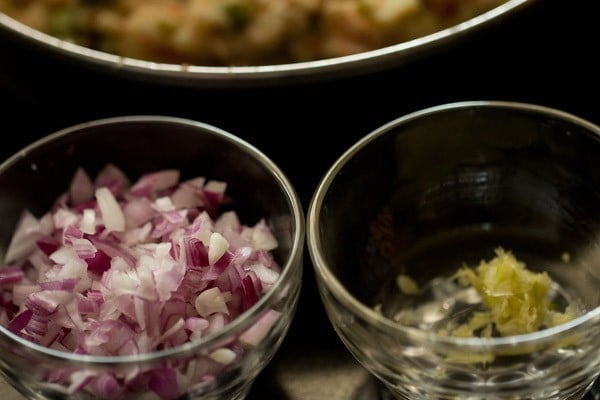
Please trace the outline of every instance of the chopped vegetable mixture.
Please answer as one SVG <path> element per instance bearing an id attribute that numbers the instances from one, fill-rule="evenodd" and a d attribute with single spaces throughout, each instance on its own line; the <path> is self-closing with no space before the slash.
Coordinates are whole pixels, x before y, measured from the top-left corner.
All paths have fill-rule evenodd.
<path id="1" fill-rule="evenodd" d="M 71 42 L 114 54 L 160 62 L 203 65 L 262 65 L 313 60 L 348 55 L 371 50 L 412 39 L 452 26 L 500 5 L 507 0 L 223 0 L 0 0 L 0 11 L 38 30 Z"/>
<path id="2" fill-rule="evenodd" d="M 280 269 L 270 251 L 279 245 L 264 219 L 251 226 L 243 225 L 234 211 L 219 212 L 222 203 L 228 201 L 225 182 L 210 180 L 200 177 L 182 181 L 178 170 L 164 170 L 148 173 L 132 184 L 121 170 L 109 163 L 93 181 L 84 169 L 77 170 L 68 189 L 47 213 L 38 218 L 28 211 L 24 212 L 5 255 L 4 265 L 0 272 L 0 322 L 15 334 L 30 341 L 56 350 L 84 355 L 105 356 L 124 356 L 159 351 L 203 338 L 221 329 L 254 304 L 269 290 L 279 277 Z M 49 377 L 48 381 L 66 383 L 72 393 L 84 390 L 99 398 L 126 398 L 129 391 L 151 390 L 164 399 L 179 394 L 186 387 L 209 381 L 231 362 L 242 356 L 244 348 L 256 346 L 279 317 L 279 311 L 271 310 L 252 327 L 231 343 L 224 342 L 203 361 L 197 360 L 183 368 L 167 366 L 154 369 L 106 372 L 82 371 Z M 170 379 L 159 385 L 152 381 L 166 376 Z"/>

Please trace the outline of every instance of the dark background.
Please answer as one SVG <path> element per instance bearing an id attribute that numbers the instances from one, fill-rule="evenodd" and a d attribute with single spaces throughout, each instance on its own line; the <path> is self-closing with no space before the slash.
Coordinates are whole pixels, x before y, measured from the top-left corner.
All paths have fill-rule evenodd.
<path id="1" fill-rule="evenodd" d="M 136 81 L 102 71 L 88 69 L 29 47 L 5 35 L 0 35 L 0 158 L 4 159 L 38 138 L 76 123 L 112 116 L 138 114 L 155 114 L 185 117 L 215 125 L 254 144 L 281 167 L 295 185 L 306 209 L 314 188 L 329 166 L 355 141 L 386 122 L 421 108 L 462 100 L 504 100 L 534 103 L 560 109 L 600 124 L 600 111 L 597 98 L 600 92 L 598 56 L 600 32 L 596 1 L 538 0 L 528 7 L 452 45 L 400 66 L 350 77 L 296 84 L 241 88 L 188 88 L 157 83 Z M 317 293 L 310 259 L 306 256 L 302 296 L 296 316 L 285 342 L 273 361 L 256 382 L 249 400 L 265 398 L 339 400 L 369 398 L 365 388 L 369 382 L 356 380 L 356 365 L 337 339 L 326 318 Z M 304 387 L 287 384 L 294 378 Z"/>

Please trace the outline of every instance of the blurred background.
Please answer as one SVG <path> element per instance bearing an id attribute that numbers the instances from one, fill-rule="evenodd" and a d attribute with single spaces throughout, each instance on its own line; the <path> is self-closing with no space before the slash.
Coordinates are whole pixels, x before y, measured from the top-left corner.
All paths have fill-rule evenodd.
<path id="1" fill-rule="evenodd" d="M 116 115 L 153 114 L 185 117 L 215 125 L 254 144 L 282 168 L 296 187 L 306 209 L 316 185 L 329 166 L 354 142 L 386 122 L 411 112 L 434 105 L 463 100 L 505 100 L 527 102 L 558 108 L 600 125 L 600 111 L 596 97 L 600 91 L 600 70 L 597 57 L 600 30 L 594 2 L 581 0 L 537 0 L 525 8 L 458 41 L 408 63 L 376 72 L 304 83 L 300 82 L 245 88 L 202 88 L 132 80 L 109 71 L 89 69 L 39 50 L 6 35 L 0 35 L 0 134 L 3 140 L 0 146 L 0 158 L 4 159 L 38 138 L 73 124 Z M 371 380 L 344 349 L 327 320 L 316 289 L 311 262 L 306 253 L 302 298 L 289 334 L 277 355 L 255 384 L 248 400 L 263 399 L 356 400 L 377 398 Z M 0 393 L 13 392 L 0 382 Z"/>

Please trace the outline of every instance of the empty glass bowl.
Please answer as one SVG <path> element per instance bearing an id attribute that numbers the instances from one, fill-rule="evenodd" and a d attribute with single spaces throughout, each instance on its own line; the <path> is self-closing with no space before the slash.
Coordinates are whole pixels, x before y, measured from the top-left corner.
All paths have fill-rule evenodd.
<path id="1" fill-rule="evenodd" d="M 22 211 L 26 208 L 38 217 L 50 209 L 57 197 L 66 190 L 77 168 L 82 167 L 92 176 L 108 163 L 118 166 L 132 181 L 146 173 L 166 169 L 179 169 L 182 180 L 200 176 L 227 183 L 226 195 L 232 200 L 231 207 L 238 214 L 241 223 L 251 226 L 261 218 L 265 219 L 279 245 L 272 253 L 282 272 L 268 291 L 249 308 L 223 327 L 196 340 L 189 340 L 179 345 L 136 355 L 97 356 L 70 353 L 35 344 L 0 326 L 0 373 L 18 390 L 29 399 L 80 399 L 104 397 L 133 399 L 137 398 L 240 399 L 246 396 L 257 376 L 269 362 L 283 341 L 295 312 L 301 286 L 303 249 L 305 233 L 303 209 L 294 188 L 279 168 L 262 153 L 250 144 L 218 128 L 190 120 L 161 116 L 124 116 L 85 123 L 65 129 L 41 139 L 20 151 L 0 165 L 0 217 L 3 222 L 0 232 L 0 254 L 6 249 Z M 153 310 L 149 310 L 148 318 L 153 318 Z"/>
<path id="2" fill-rule="evenodd" d="M 322 300 L 332 324 L 343 343 L 362 365 L 383 383 L 382 395 L 411 400 L 452 399 L 581 399 L 590 388 L 600 371 L 600 128 L 571 114 L 536 105 L 509 102 L 477 101 L 441 105 L 403 116 L 375 130 L 347 150 L 326 173 L 312 197 L 307 216 L 307 242 Z M 546 315 L 571 316 L 527 330 L 498 332 L 504 321 L 489 323 L 488 297 L 499 296 L 497 291 L 478 291 L 456 272 L 462 267 L 474 267 L 492 261 L 499 251 L 510 252 L 536 276 L 548 275 L 552 281 L 547 292 L 537 300 L 547 306 Z M 533 315 L 524 308 L 516 308 L 511 316 L 522 322 Z M 475 327 L 478 317 L 488 320 Z M 512 296 L 510 284 L 505 295 Z"/>

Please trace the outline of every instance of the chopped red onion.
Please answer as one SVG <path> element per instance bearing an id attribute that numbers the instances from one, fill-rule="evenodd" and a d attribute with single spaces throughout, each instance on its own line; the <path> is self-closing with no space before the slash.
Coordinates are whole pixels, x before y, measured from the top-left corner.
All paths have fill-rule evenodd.
<path id="1" fill-rule="evenodd" d="M 130 189 L 130 193 L 135 196 L 144 197 L 152 197 L 158 192 L 176 185 L 179 180 L 179 171 L 175 170 L 163 170 L 161 171 L 154 172 L 143 175 Z"/>
<path id="2" fill-rule="evenodd" d="M 217 286 L 203 291 L 196 297 L 194 304 L 196 310 L 201 317 L 205 317 L 218 312 L 229 314 L 227 306 L 227 301 L 230 300 L 231 294 L 228 292 L 222 293 Z"/>
<path id="3" fill-rule="evenodd" d="M 72 205 L 75 206 L 88 201 L 92 199 L 94 195 L 94 187 L 92 182 L 89 176 L 85 170 L 79 167 L 76 171 L 69 188 L 69 194 L 70 200 Z"/>
<path id="4" fill-rule="evenodd" d="M 7 248 L 4 262 L 8 263 L 23 259 L 33 251 L 36 245 L 37 233 L 41 230 L 40 223 L 29 211 L 24 211 L 21 216 L 16 229 Z"/>
<path id="5" fill-rule="evenodd" d="M 95 195 L 103 220 L 105 226 L 107 230 L 121 232 L 125 230 L 125 218 L 120 206 L 111 191 L 105 187 L 101 187 L 96 190 Z"/>
<path id="6" fill-rule="evenodd" d="M 236 357 L 236 353 L 230 349 L 226 348 L 219 348 L 211 353 L 210 356 L 212 359 L 220 363 L 224 364 L 228 364 L 232 362 Z"/>
<path id="7" fill-rule="evenodd" d="M 173 169 L 148 173 L 132 184 L 121 170 L 109 163 L 101 170 L 93 181 L 82 167 L 77 169 L 67 191 L 57 199 L 52 209 L 39 218 L 24 210 L 6 253 L 4 268 L 0 270 L 0 320 L 9 330 L 26 339 L 61 351 L 98 356 L 133 355 L 167 349 L 200 339 L 222 329 L 235 318 L 256 303 L 279 277 L 280 268 L 270 253 L 278 243 L 264 219 L 251 226 L 243 225 L 234 210 L 217 215 L 225 197 L 227 183 L 198 177 L 179 182 L 180 172 Z M 215 349 L 206 357 L 188 360 L 183 370 L 167 364 L 151 369 L 131 368 L 113 372 L 82 370 L 57 373 L 49 380 L 67 385 L 71 393 L 85 391 L 99 398 L 125 398 L 129 392 L 149 390 L 162 399 L 179 397 L 187 387 L 201 387 L 210 383 L 221 370 L 238 358 L 243 346 L 257 346 L 279 317 L 279 312 L 270 310 L 259 321 L 239 337 L 240 342 Z"/>
<path id="8" fill-rule="evenodd" d="M 127 177 L 119 168 L 114 165 L 109 163 L 101 170 L 99 172 L 94 183 L 95 188 L 103 187 L 107 187 L 115 196 L 120 196 L 130 185 L 129 179 Z"/>
<path id="9" fill-rule="evenodd" d="M 5 284 L 12 284 L 20 282 L 25 276 L 23 271 L 20 267 L 14 266 L 7 266 L 0 270 L 0 285 Z"/>

